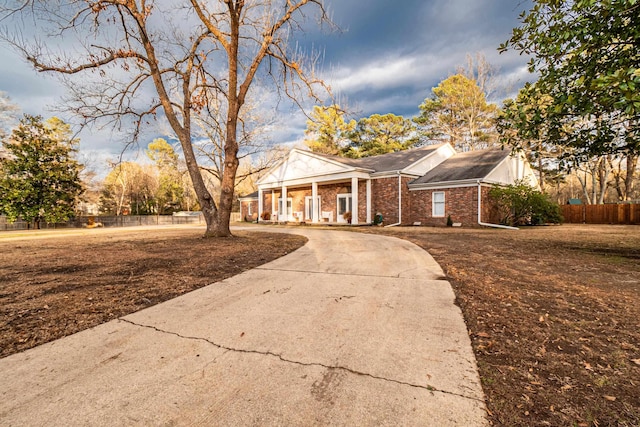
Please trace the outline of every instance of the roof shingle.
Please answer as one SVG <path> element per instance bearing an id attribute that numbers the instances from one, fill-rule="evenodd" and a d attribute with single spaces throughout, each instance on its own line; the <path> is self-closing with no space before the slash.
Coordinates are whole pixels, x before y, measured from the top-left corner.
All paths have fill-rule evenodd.
<path id="1" fill-rule="evenodd" d="M 482 150 L 459 153 L 446 160 L 428 172 L 423 176 L 411 182 L 411 184 L 422 184 L 442 182 L 461 181 L 485 178 L 501 162 L 512 153 L 508 150 L 496 149 L 490 149 L 486 150 Z"/>
<path id="2" fill-rule="evenodd" d="M 375 172 L 382 172 L 402 170 L 423 158 L 441 147 L 444 144 L 438 144 L 434 145 L 429 145 L 419 148 L 395 152 L 374 156 L 355 159 L 329 155 L 320 155 L 343 164 L 355 167 L 373 170 Z"/>

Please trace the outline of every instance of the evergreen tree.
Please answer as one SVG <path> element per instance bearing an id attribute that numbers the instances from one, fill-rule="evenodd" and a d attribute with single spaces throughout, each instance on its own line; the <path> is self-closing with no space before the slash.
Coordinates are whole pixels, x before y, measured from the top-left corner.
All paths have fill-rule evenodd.
<path id="1" fill-rule="evenodd" d="M 76 203 L 83 190 L 79 174 L 82 167 L 74 158 L 78 141 L 72 138 L 69 126 L 55 117 L 43 123 L 41 116 L 33 116 L 25 114 L 18 127 L 14 129 L 10 137 L 1 142 L 8 156 L 0 159 L 0 208 L 12 222 L 19 218 L 33 223 L 35 228 L 39 228 L 41 221 L 52 222 L 67 221 L 74 213 Z"/>

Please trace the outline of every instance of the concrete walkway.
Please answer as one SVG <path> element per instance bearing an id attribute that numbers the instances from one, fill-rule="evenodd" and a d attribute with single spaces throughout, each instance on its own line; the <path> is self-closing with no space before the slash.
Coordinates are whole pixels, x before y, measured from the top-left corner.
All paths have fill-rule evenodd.
<path id="1" fill-rule="evenodd" d="M 449 283 L 443 279 L 442 270 L 427 252 L 408 242 L 393 238 L 341 231 L 273 228 L 269 230 L 302 233 L 310 239 L 306 246 L 271 263 L 128 316 L 0 360 L 0 426 L 84 426 L 88 425 L 245 426 L 379 425 L 486 426 L 483 396 L 466 328 Z"/>

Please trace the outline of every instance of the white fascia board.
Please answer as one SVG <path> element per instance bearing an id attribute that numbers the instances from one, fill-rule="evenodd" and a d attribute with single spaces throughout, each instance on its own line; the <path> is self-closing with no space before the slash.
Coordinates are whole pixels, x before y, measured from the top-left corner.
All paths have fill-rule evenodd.
<path id="1" fill-rule="evenodd" d="M 268 176 L 270 171 L 278 168 L 282 166 L 289 158 L 293 150 L 297 150 L 298 149 L 294 148 L 282 159 L 269 169 L 267 173 L 262 177 L 256 181 L 256 185 L 259 185 L 262 181 L 264 179 Z"/>
<path id="2" fill-rule="evenodd" d="M 314 152 L 302 150 L 295 148 L 291 151 L 295 151 L 299 153 L 313 157 L 319 160 L 323 161 L 339 166 L 349 168 L 356 170 L 359 170 L 373 172 L 373 170 L 371 169 L 355 167 L 335 160 L 327 158 Z"/>
<path id="3" fill-rule="evenodd" d="M 280 185 L 288 181 L 313 180 L 326 180 L 321 177 L 328 176 L 339 176 L 345 173 L 361 172 L 367 174 L 374 171 L 370 169 L 353 166 L 321 156 L 311 152 L 294 148 L 289 153 L 286 158 L 270 169 L 257 183 L 258 187 L 265 186 L 270 187 Z M 284 167 L 286 164 L 295 155 L 299 155 L 311 158 L 319 162 L 321 162 L 339 169 L 338 171 L 334 170 L 328 172 L 322 171 L 320 166 L 317 170 L 299 177 L 301 178 L 292 177 L 285 179 L 278 179 L 272 171 L 276 171 L 280 168 Z"/>
<path id="4" fill-rule="evenodd" d="M 409 191 L 415 191 L 433 189 L 454 188 L 474 186 L 477 185 L 477 180 L 463 180 L 459 181 L 453 181 L 441 182 L 429 183 L 413 184 L 409 184 Z"/>
<path id="5" fill-rule="evenodd" d="M 354 170 L 336 174 L 337 173 L 313 176 L 311 177 L 304 177 L 297 179 L 259 183 L 258 188 L 262 190 L 278 189 L 283 186 L 290 187 L 311 186 L 313 181 L 319 184 L 344 181 L 349 181 L 355 177 L 359 179 L 368 179 L 371 177 L 368 173 L 356 170 Z"/>
<path id="6" fill-rule="evenodd" d="M 452 181 L 448 181 L 429 183 L 413 184 L 409 184 L 409 191 L 415 191 L 431 189 L 457 188 L 475 186 L 479 183 L 485 185 L 490 185 L 499 184 L 499 183 L 491 180 L 487 180 L 482 178 L 480 179 L 472 179 Z"/>
<path id="7" fill-rule="evenodd" d="M 406 173 L 400 170 L 396 170 L 398 171 L 387 171 L 370 174 L 371 179 L 379 179 L 383 178 L 396 177 L 400 175 L 404 177 L 415 178 L 419 178 L 421 175 Z"/>

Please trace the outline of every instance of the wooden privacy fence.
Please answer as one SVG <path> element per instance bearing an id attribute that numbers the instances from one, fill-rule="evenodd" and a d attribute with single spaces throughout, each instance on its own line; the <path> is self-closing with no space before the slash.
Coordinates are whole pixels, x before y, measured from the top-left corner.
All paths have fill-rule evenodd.
<path id="1" fill-rule="evenodd" d="M 565 223 L 607 224 L 640 224 L 640 204 L 605 204 L 603 205 L 562 205 L 561 208 Z"/>

